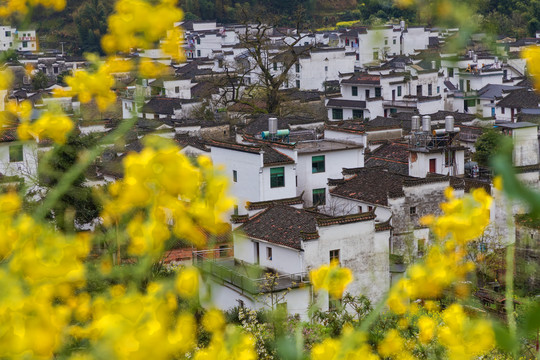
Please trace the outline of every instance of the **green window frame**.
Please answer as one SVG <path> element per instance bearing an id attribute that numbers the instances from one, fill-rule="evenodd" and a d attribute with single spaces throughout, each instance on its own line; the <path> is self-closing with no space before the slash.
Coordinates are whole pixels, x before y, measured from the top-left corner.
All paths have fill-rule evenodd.
<path id="1" fill-rule="evenodd" d="M 403 87 L 399 86 L 397 88 L 397 96 L 402 96 L 402 88 Z"/>
<path id="2" fill-rule="evenodd" d="M 343 120 L 343 109 L 333 108 L 332 111 L 332 119 L 337 120 Z"/>
<path id="3" fill-rule="evenodd" d="M 9 162 L 22 162 L 23 160 L 23 145 L 13 145 L 9 146 Z"/>
<path id="4" fill-rule="evenodd" d="M 381 97 L 381 89 L 380 87 L 376 87 L 375 90 L 375 97 Z"/>
<path id="5" fill-rule="evenodd" d="M 321 205 L 325 205 L 326 203 L 326 199 L 325 194 L 326 196 L 326 192 L 325 188 L 320 188 L 318 189 L 313 189 L 312 191 L 313 205 L 316 206 Z"/>
<path id="6" fill-rule="evenodd" d="M 352 111 L 353 115 L 353 119 L 363 119 L 364 117 L 364 111 L 359 109 L 353 109 Z"/>
<path id="7" fill-rule="evenodd" d="M 270 186 L 271 188 L 284 187 L 285 185 L 284 171 L 284 167 L 278 167 L 276 168 L 271 168 L 270 171 Z"/>
<path id="8" fill-rule="evenodd" d="M 358 96 L 358 87 L 356 86 L 352 86 L 352 96 Z"/>
<path id="9" fill-rule="evenodd" d="M 323 155 L 319 155 L 321 156 L 313 156 L 312 159 L 312 173 L 318 173 L 325 172 L 325 156 Z"/>

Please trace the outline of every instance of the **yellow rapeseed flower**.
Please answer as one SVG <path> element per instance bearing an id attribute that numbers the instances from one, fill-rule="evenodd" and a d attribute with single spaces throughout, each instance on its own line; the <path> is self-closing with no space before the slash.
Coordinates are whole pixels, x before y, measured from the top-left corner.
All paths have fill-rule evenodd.
<path id="1" fill-rule="evenodd" d="M 225 328 L 226 323 L 225 318 L 223 314 L 220 310 L 214 308 L 207 311 L 204 315 L 202 319 L 202 324 L 205 330 L 212 333 L 223 331 Z"/>
<path id="2" fill-rule="evenodd" d="M 199 273 L 196 268 L 192 267 L 186 267 L 188 268 L 181 269 L 178 274 L 175 281 L 175 286 L 177 293 L 181 296 L 185 298 L 192 298 L 198 294 L 199 288 Z"/>
<path id="3" fill-rule="evenodd" d="M 327 291 L 332 297 L 337 299 L 341 298 L 346 287 L 353 279 L 352 273 L 350 269 L 340 267 L 337 262 L 333 261 L 330 265 L 323 265 L 317 269 L 311 270 L 310 273 L 310 279 L 315 291 L 322 289 Z"/>

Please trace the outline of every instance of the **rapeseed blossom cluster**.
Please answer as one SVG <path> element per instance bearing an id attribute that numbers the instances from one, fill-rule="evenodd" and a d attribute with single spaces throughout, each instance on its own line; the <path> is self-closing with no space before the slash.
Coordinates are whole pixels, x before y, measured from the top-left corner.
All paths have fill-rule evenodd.
<path id="1" fill-rule="evenodd" d="M 446 191 L 447 202 L 440 205 L 443 213 L 440 217 L 429 216 L 422 219 L 423 223 L 430 226 L 434 234 L 438 237 L 438 241 L 431 246 L 423 262 L 412 265 L 407 272 L 408 276 L 400 281 L 391 289 L 388 300 L 388 307 L 397 314 L 404 314 L 408 309 L 411 300 L 422 299 L 435 299 L 442 295 L 443 291 L 453 285 L 458 295 L 463 295 L 463 282 L 467 274 L 474 269 L 474 264 L 466 259 L 466 245 L 482 234 L 489 222 L 492 198 L 482 188 L 476 189 L 471 194 L 461 198 L 456 198 L 451 188 Z"/>
<path id="2" fill-rule="evenodd" d="M 57 143 L 62 144 L 66 141 L 68 135 L 74 127 L 73 121 L 59 109 L 58 109 L 45 112 L 35 121 L 31 123 L 29 118 L 23 119 L 17 129 L 17 134 L 20 140 L 28 140 L 33 139 L 40 141 L 46 138 L 50 139 Z"/>
<path id="3" fill-rule="evenodd" d="M 337 261 L 333 261 L 328 265 L 323 265 L 317 269 L 310 271 L 310 281 L 315 291 L 325 290 L 335 299 L 339 299 L 341 298 L 346 287 L 353 279 L 352 273 L 350 269 L 340 267 Z"/>
<path id="4" fill-rule="evenodd" d="M 180 41 L 182 34 L 180 30 L 174 27 L 175 22 L 179 22 L 183 15 L 182 11 L 176 7 L 176 0 L 159 0 L 154 6 L 152 3 L 142 0 L 117 0 L 115 7 L 115 12 L 108 18 L 108 32 L 102 39 L 102 46 L 104 51 L 109 54 L 115 54 L 118 52 L 123 52 L 127 53 L 133 49 L 145 49 L 152 48 L 154 44 L 163 39 L 161 48 L 165 54 L 172 56 L 174 59 L 180 61 L 184 59 L 183 53 L 180 50 Z"/>
<path id="5" fill-rule="evenodd" d="M 16 13 L 22 14 L 26 14 L 30 8 L 40 5 L 44 7 L 51 8 L 57 11 L 63 10 L 66 4 L 66 0 L 4 0 L 0 5 L 0 17 L 6 17 Z"/>
<path id="6" fill-rule="evenodd" d="M 129 250 L 132 255 L 150 254 L 159 255 L 163 249 L 163 244 L 170 236 L 169 226 L 175 235 L 201 247 L 206 241 L 206 232 L 216 234 L 226 229 L 221 218 L 222 214 L 232 206 L 232 200 L 225 193 L 227 183 L 225 177 L 216 173 L 207 157 L 199 157 L 197 165 L 193 164 L 187 157 L 180 153 L 178 147 L 161 139 L 151 138 L 146 141 L 147 148 L 137 154 L 130 154 L 124 160 L 125 173 L 123 179 L 109 186 L 110 200 L 104 204 L 103 217 L 106 226 L 117 224 L 125 215 L 131 218 L 128 227 L 128 233 L 131 239 Z M 143 212 L 149 215 L 143 216 Z"/>
<path id="7" fill-rule="evenodd" d="M 521 57 L 526 60 L 528 73 L 532 76 L 535 82 L 535 86 L 537 89 L 540 88 L 540 48 L 537 46 L 531 46 L 526 48 L 522 52 Z"/>
<path id="8" fill-rule="evenodd" d="M 494 332 L 489 322 L 483 319 L 471 319 L 464 311 L 463 307 L 456 302 L 439 314 L 436 300 L 442 296 L 444 291 L 453 289 L 458 297 L 467 295 L 467 289 L 463 289 L 466 275 L 475 268 L 466 258 L 466 245 L 482 234 L 489 222 L 492 198 L 482 189 L 475 189 L 472 193 L 461 198 L 456 198 L 451 188 L 446 190 L 447 202 L 440 205 L 443 213 L 440 217 L 430 216 L 421 220 L 428 225 L 439 239 L 430 248 L 423 262 L 410 266 L 406 277 L 400 280 L 390 291 L 387 301 L 388 309 L 401 317 L 397 328 L 388 330 L 375 348 L 369 345 L 366 334 L 358 330 L 347 330 L 339 339 L 327 339 L 312 348 L 311 359 L 377 359 L 381 358 L 402 359 L 413 359 L 415 350 L 436 341 L 445 348 L 450 359 L 470 359 L 483 355 L 492 349 L 495 343 Z M 337 269 L 336 264 L 313 270 L 310 275 L 314 288 L 332 289 L 332 287 L 342 290 L 344 276 L 336 276 L 334 285 L 329 275 L 331 271 Z M 407 337 L 402 333 L 413 326 L 415 330 L 416 338 Z M 424 306 L 420 305 L 416 300 L 421 300 Z"/>

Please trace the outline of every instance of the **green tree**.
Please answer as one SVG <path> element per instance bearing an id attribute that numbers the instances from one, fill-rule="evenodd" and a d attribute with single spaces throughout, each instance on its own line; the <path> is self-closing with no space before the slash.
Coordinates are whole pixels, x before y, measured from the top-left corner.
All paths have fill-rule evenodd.
<path id="1" fill-rule="evenodd" d="M 97 52 L 102 53 L 100 42 L 101 42 L 101 37 L 107 32 L 107 16 L 111 13 L 111 8 L 107 7 L 99 0 L 91 0 L 85 4 L 74 18 L 76 24 L 79 37 L 81 50 L 84 52 Z"/>
<path id="2" fill-rule="evenodd" d="M 485 166 L 489 165 L 490 158 L 496 153 L 499 148 L 500 143 L 502 135 L 498 132 L 492 129 L 490 129 L 482 134 L 476 141 L 475 146 L 476 151 L 473 155 L 473 160 L 479 163 L 480 165 Z"/>
<path id="3" fill-rule="evenodd" d="M 92 189 L 84 185 L 85 177 L 82 173 L 73 183 L 69 189 L 59 200 L 51 210 L 50 216 L 54 217 L 56 225 L 63 230 L 73 230 L 75 223 L 84 224 L 89 222 L 98 217 L 101 209 L 100 205 L 94 197 Z M 51 189 L 55 187 L 62 176 L 67 171 L 75 164 L 84 151 L 93 147 L 97 144 L 99 137 L 94 134 L 90 134 L 85 136 L 72 132 L 64 145 L 59 146 L 44 156 L 44 161 L 40 161 L 38 172 L 40 185 Z"/>
<path id="4" fill-rule="evenodd" d="M 36 73 L 32 79 L 32 86 L 34 90 L 38 90 L 46 88 L 48 84 L 49 80 L 47 76 L 44 72 L 40 71 Z"/>

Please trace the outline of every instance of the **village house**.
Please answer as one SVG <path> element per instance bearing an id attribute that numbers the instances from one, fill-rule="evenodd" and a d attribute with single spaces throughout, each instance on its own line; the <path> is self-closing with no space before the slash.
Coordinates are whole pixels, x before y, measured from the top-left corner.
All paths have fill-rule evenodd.
<path id="1" fill-rule="evenodd" d="M 317 301 L 323 311 L 332 306 L 327 294 L 318 299 L 311 286 L 308 275 L 309 271 L 334 260 L 353 271 L 354 280 L 346 289 L 353 295 L 364 295 L 374 302 L 381 300 L 390 285 L 388 250 L 390 227 L 375 225 L 373 213 L 357 214 L 333 217 L 287 205 L 269 204 L 267 208 L 252 216 L 238 217 L 239 226 L 234 230 L 234 259 L 200 260 L 194 259 L 194 264 L 209 275 L 211 302 L 225 310 L 237 306 L 239 299 L 248 307 L 257 309 L 282 306 L 292 315 L 297 314 L 303 319 L 307 319 L 310 304 Z M 253 266 L 261 266 L 262 272 L 253 272 Z M 265 279 L 265 273 L 273 274 L 270 282 Z M 276 299 L 280 300 L 279 305 L 275 304 Z"/>

